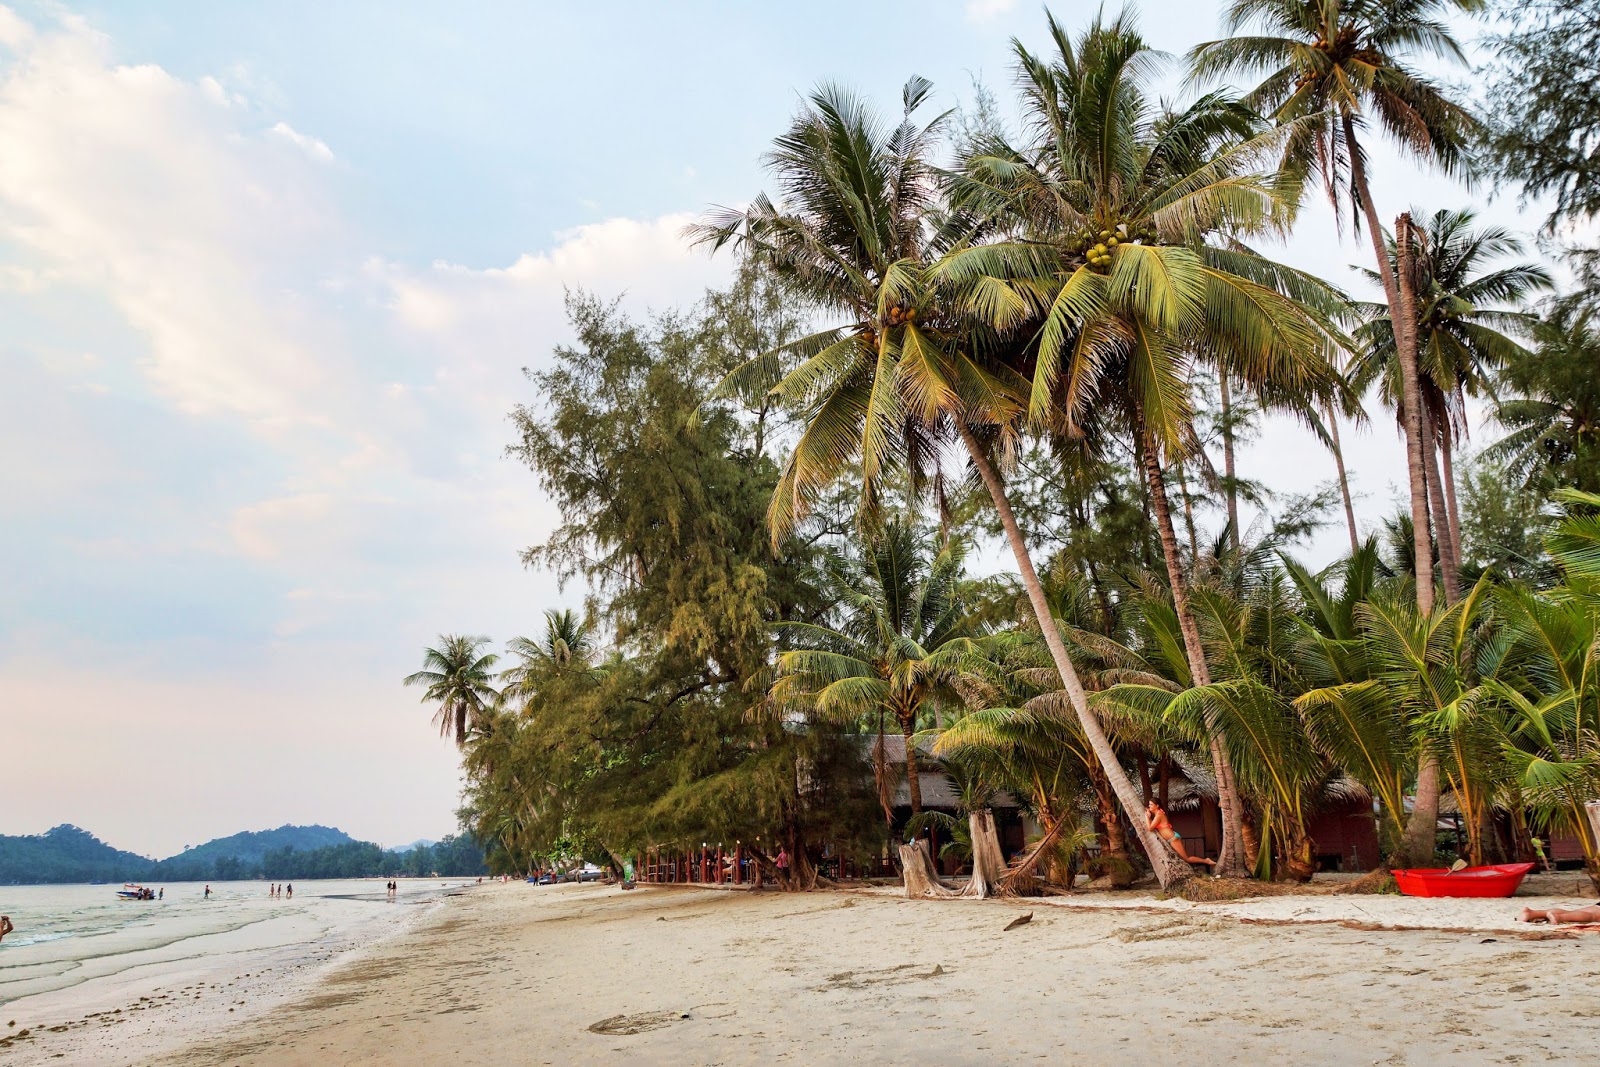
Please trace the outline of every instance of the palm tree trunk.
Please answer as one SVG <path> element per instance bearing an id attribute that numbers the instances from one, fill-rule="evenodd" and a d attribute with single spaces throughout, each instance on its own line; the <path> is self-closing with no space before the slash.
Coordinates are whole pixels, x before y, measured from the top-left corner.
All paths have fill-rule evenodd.
<path id="1" fill-rule="evenodd" d="M 1177 615 L 1194 686 L 1209 686 L 1211 681 L 1197 625 L 1191 609 L 1159 460 L 1148 435 L 1141 430 L 1139 434 L 1150 493 Z M 1240 821 L 1240 800 L 1231 765 L 1213 716 L 1207 711 L 1207 721 L 1213 769 L 1217 782 L 1223 829 L 1216 874 L 1229 877 L 1248 877 L 1249 869 L 1243 849 Z"/>
<path id="2" fill-rule="evenodd" d="M 1402 215 L 1397 223 L 1396 238 L 1399 250 L 1400 270 L 1391 270 L 1380 224 L 1370 190 L 1351 114 L 1342 116 L 1353 184 L 1369 231 L 1394 330 L 1397 356 L 1402 372 L 1402 420 L 1406 441 L 1414 546 L 1417 561 L 1416 591 L 1419 610 L 1430 613 L 1434 602 L 1431 565 L 1432 553 L 1427 521 L 1427 500 L 1424 486 L 1419 377 L 1415 339 L 1415 298 L 1408 281 L 1411 262 L 1410 215 Z"/>
<path id="3" fill-rule="evenodd" d="M 1460 516 L 1453 469 L 1453 443 L 1454 429 L 1446 419 L 1441 437 L 1441 455 L 1442 477 L 1454 557 L 1458 568 L 1463 565 Z"/>
<path id="4" fill-rule="evenodd" d="M 1182 502 L 1190 555 L 1191 566 L 1198 568 L 1200 564 L 1200 557 L 1198 541 L 1193 514 L 1192 499 L 1187 486 L 1186 476 L 1180 463 L 1176 469 Z"/>
<path id="5" fill-rule="evenodd" d="M 1088 706 L 1085 691 L 1061 637 L 998 473 L 967 424 L 958 421 L 958 429 L 971 459 L 989 491 L 1012 550 L 1036 620 L 1079 723 L 1099 765 L 1109 781 L 1123 810 L 1127 812 L 1163 889 L 1180 887 L 1194 876 L 1192 871 L 1146 825 L 1146 820 L 1135 815 L 1142 812 L 1138 792 L 1121 765 L 1100 722 Z"/>
<path id="6" fill-rule="evenodd" d="M 1342 448 L 1339 435 L 1337 412 L 1330 402 L 1326 409 L 1327 418 L 1333 454 L 1336 465 L 1339 487 L 1349 533 L 1352 555 L 1360 550 L 1360 540 L 1355 518 L 1347 474 L 1342 454 Z"/>
<path id="7" fill-rule="evenodd" d="M 1226 506 L 1229 529 L 1229 539 L 1234 549 L 1238 550 L 1242 543 L 1242 533 L 1239 523 L 1237 482 L 1235 461 L 1234 430 L 1232 420 L 1231 391 L 1227 371 L 1219 372 L 1219 390 L 1223 447 Z"/>
<path id="8" fill-rule="evenodd" d="M 915 726 L 914 715 L 899 717 L 905 745 L 907 782 L 911 808 L 911 813 L 913 818 L 922 811 L 922 798 L 920 788 L 920 776 L 913 737 Z"/>
<path id="9" fill-rule="evenodd" d="M 1348 112 L 1343 118 L 1353 181 L 1366 221 L 1391 314 L 1402 377 L 1402 420 L 1405 432 L 1413 530 L 1413 548 L 1417 562 L 1415 587 L 1419 612 L 1430 614 L 1434 603 L 1431 541 L 1429 531 L 1423 469 L 1420 384 L 1415 337 L 1415 295 L 1410 282 L 1412 252 L 1409 214 L 1400 215 L 1396 228 L 1399 270 L 1391 270 L 1351 116 Z M 1439 770 L 1431 752 L 1425 751 L 1420 759 L 1415 803 L 1402 842 L 1402 862 L 1420 867 L 1432 858 L 1439 796 Z"/>
<path id="10" fill-rule="evenodd" d="M 1459 598 L 1459 561 L 1455 555 L 1453 538 L 1438 461 L 1436 430 L 1431 414 L 1425 413 L 1423 433 L 1427 468 L 1427 483 L 1436 541 L 1439 548 L 1441 583 L 1446 605 L 1454 604 Z"/>

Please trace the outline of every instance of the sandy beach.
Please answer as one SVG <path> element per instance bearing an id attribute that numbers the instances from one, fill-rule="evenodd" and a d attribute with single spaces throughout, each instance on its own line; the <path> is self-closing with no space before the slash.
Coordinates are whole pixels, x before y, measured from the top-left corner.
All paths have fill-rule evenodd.
<path id="1" fill-rule="evenodd" d="M 750 893 L 678 888 L 488 885 L 442 901 L 405 932 L 337 959 L 302 995 L 156 1061 L 173 1067 L 447 1062 L 736 1064 L 760 1062 L 974 1064 L 1041 1062 L 1115 1062 L 1155 1055 L 1229 1062 L 1373 1064 L 1592 1062 L 1600 1037 L 1600 934 L 1543 930 L 1512 921 L 1521 906 L 1581 900 L 1581 883 L 1569 878 L 1538 890 L 1562 897 L 1429 901 L 1389 896 L 1287 896 L 1198 905 L 1135 893 L 1014 901 L 906 901 L 886 892 Z M 112 1043 L 98 1063 L 152 1062 Z M 48 1062 L 55 1035 L 45 1030 L 26 1052 Z M 1007 932 L 1005 925 L 1031 911 L 1032 921 Z"/>

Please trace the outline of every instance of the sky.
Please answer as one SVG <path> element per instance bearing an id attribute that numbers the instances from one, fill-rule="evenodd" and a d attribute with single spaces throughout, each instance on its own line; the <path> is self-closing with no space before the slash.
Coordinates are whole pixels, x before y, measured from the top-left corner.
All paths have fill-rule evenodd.
<path id="1" fill-rule="evenodd" d="M 912 73 L 933 79 L 943 108 L 969 100 L 975 80 L 1008 95 L 1010 38 L 1044 48 L 1042 9 L 1008 0 L 788 4 L 301 1 L 250 5 L 154 0 L 0 6 L 0 490 L 0 833 L 34 833 L 70 821 L 125 849 L 161 856 L 237 830 L 316 821 L 389 846 L 453 831 L 460 784 L 456 752 L 429 727 L 430 709 L 400 683 L 438 632 L 535 633 L 543 609 L 581 603 L 583 593 L 517 561 L 560 521 L 532 475 L 506 456 L 512 406 L 537 400 L 523 374 L 569 338 L 561 308 L 566 290 L 585 287 L 640 313 L 689 302 L 727 276 L 728 264 L 687 248 L 679 231 L 710 204 L 743 204 L 765 185 L 759 156 L 813 85 L 843 81 L 889 109 Z M 1482 205 L 1485 219 L 1532 232 L 1540 211 L 1427 174 L 1382 147 L 1374 153 L 1375 196 L 1386 218 L 1411 205 Z M 1274 421 L 1240 455 L 1241 474 L 1281 492 L 1303 492 L 1333 477 L 1329 457 L 1303 430 Z M 1387 421 L 1344 436 L 1364 524 L 1389 512 L 1403 478 L 1403 453 Z M 1371 253 L 1313 203 L 1280 257 L 1348 285 Z M 1135 6 L 1152 44 L 1177 53 L 1219 34 L 1218 4 L 1149 0 Z M 1305 548 L 1312 560 L 1332 559 L 1345 538 L 1337 526 Z M 1058 18 L 1076 29 L 1093 5 L 1058 3 Z"/>

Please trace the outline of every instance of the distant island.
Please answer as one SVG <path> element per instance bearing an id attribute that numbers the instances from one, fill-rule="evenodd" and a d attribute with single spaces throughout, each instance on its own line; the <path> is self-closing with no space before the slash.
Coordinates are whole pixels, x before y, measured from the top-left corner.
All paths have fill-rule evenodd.
<path id="1" fill-rule="evenodd" d="M 437 842 L 420 841 L 389 851 L 374 843 L 356 840 L 335 827 L 286 825 L 270 830 L 248 831 L 216 839 L 161 860 L 117 849 L 77 826 L 64 824 L 38 835 L 0 835 L 0 884 L 69 883 L 73 882 L 278 880 L 394 876 L 476 876 L 487 872 L 482 850 L 470 836 L 448 836 Z"/>

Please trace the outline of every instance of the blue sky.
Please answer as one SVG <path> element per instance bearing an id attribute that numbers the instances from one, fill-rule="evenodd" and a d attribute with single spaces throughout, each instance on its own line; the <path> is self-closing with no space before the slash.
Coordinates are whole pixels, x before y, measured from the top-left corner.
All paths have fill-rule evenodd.
<path id="1" fill-rule="evenodd" d="M 318 820 L 390 844 L 450 831 L 458 784 L 454 751 L 429 734 L 427 711 L 398 683 L 435 632 L 462 629 L 504 638 L 536 627 L 542 609 L 582 598 L 516 562 L 555 522 L 532 477 L 504 457 L 510 407 L 532 398 L 520 372 L 563 340 L 562 289 L 583 285 L 642 309 L 691 300 L 726 268 L 684 248 L 678 230 L 709 203 L 740 203 L 763 186 L 758 157 L 809 86 L 836 78 L 891 107 L 908 74 L 929 76 L 952 107 L 980 76 L 1006 97 L 1010 36 L 1043 46 L 1041 10 L 1017 3 L 596 4 L 325 2 L 16 4 L 0 14 L 0 443 L 9 461 L 0 470 L 0 832 L 35 832 L 71 820 L 131 849 L 162 854 L 238 829 Z M 1304 433 L 1275 423 L 1243 457 L 1246 474 L 1290 492 L 1331 478 L 1330 464 Z M 1387 511 L 1402 455 L 1382 426 L 1350 436 L 1351 461 L 1368 519 Z M 1314 206 L 1283 256 L 1342 281 L 1365 255 Z M 1462 205 L 1468 194 L 1379 151 L 1378 200 L 1389 216 L 1412 201 Z M 1156 45 L 1178 51 L 1218 30 L 1213 4 L 1148 2 L 1140 21 Z M 1486 213 L 1526 230 L 1536 223 L 1503 198 Z M 1063 22 L 1081 25 L 1091 6 L 1058 4 Z M 1312 552 L 1337 550 L 1338 530 Z"/>

